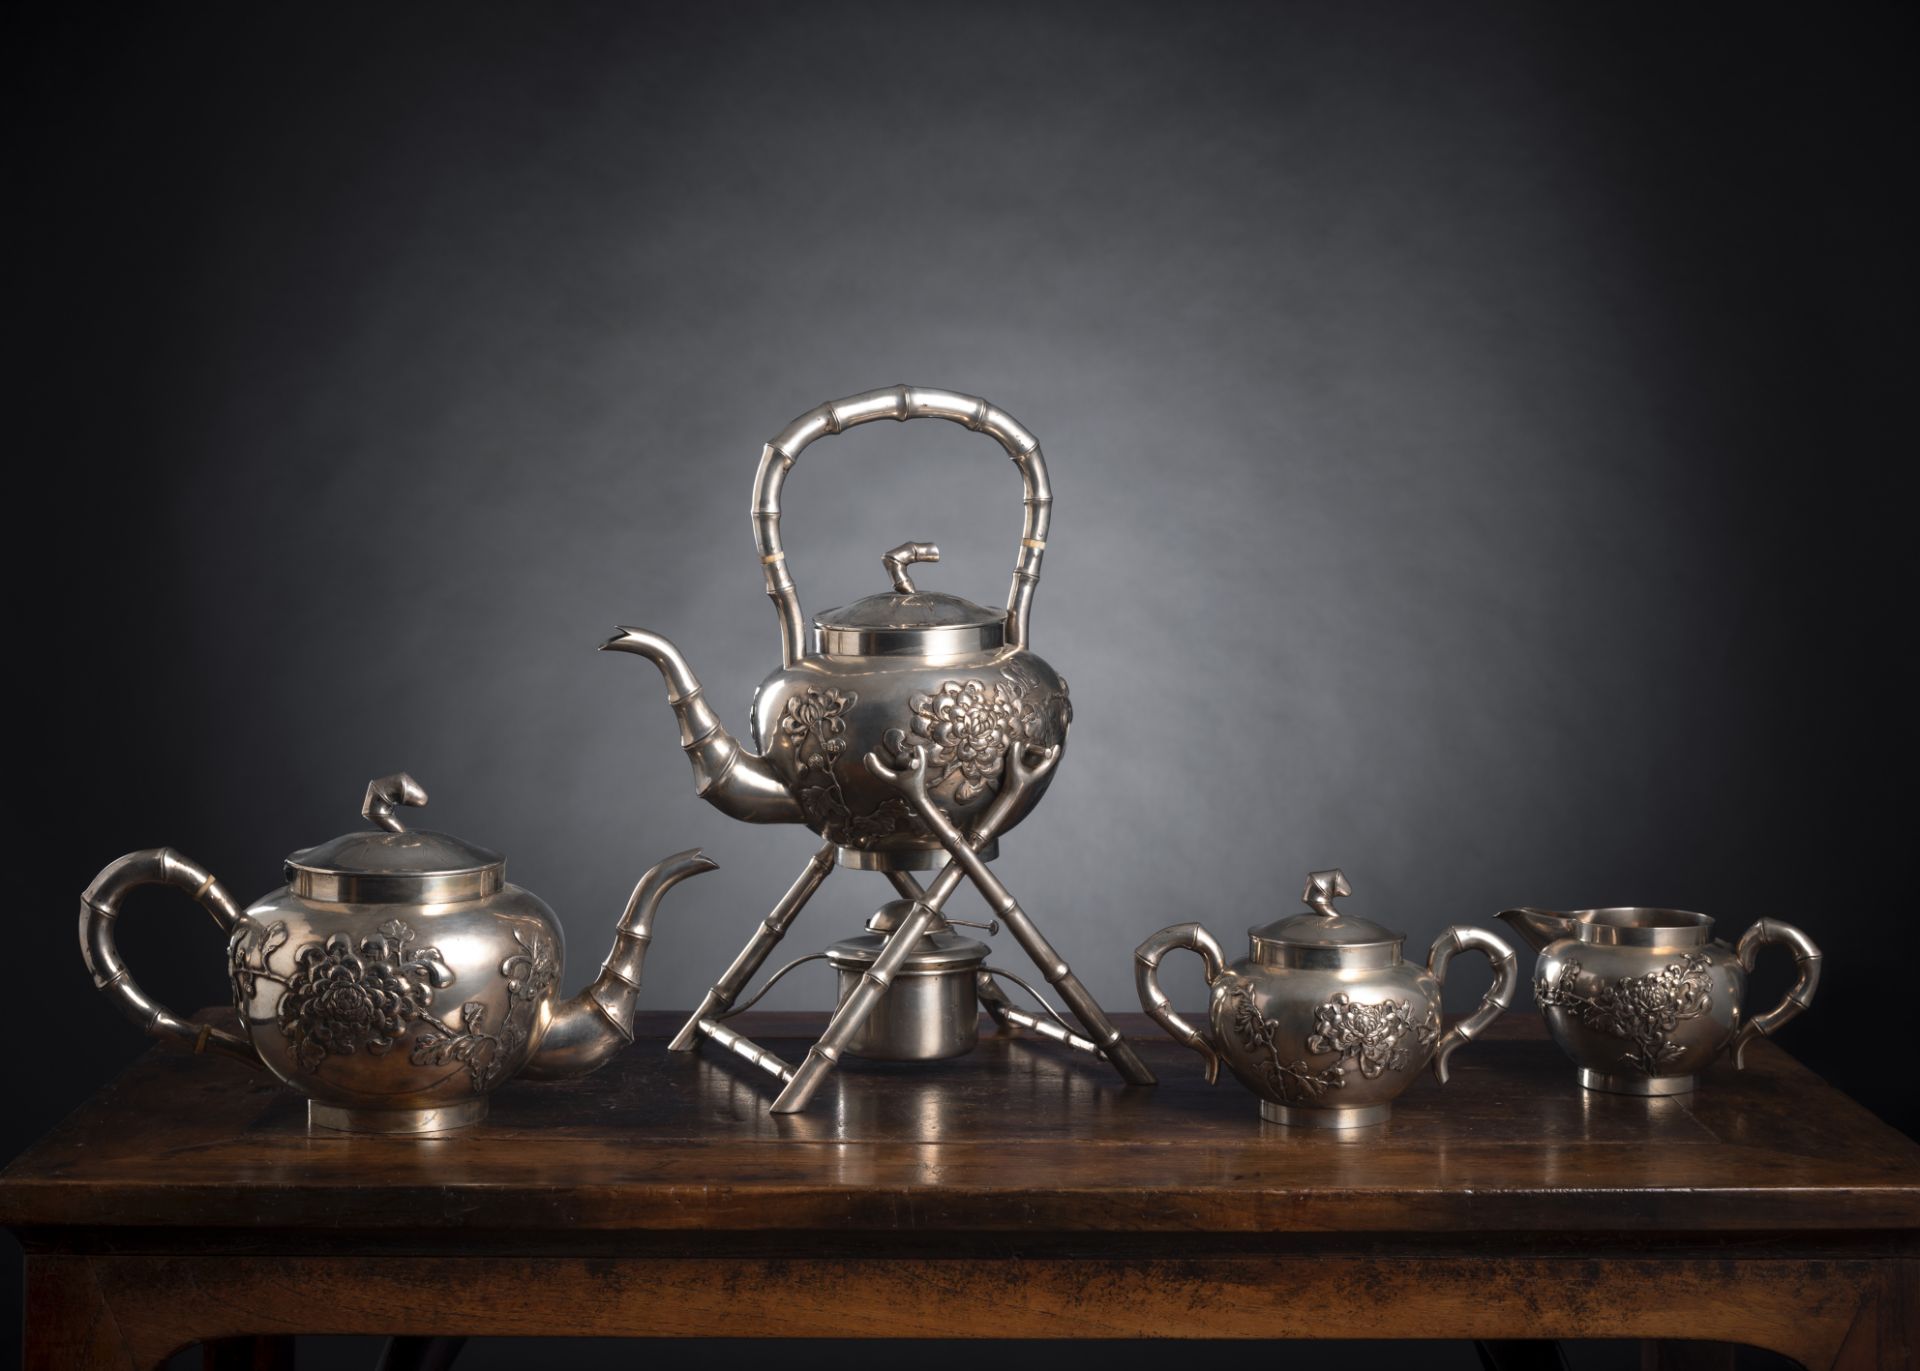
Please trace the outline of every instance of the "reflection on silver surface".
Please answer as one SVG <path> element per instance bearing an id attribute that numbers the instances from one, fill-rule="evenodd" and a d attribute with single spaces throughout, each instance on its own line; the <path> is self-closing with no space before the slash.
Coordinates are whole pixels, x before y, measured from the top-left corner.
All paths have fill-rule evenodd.
<path id="1" fill-rule="evenodd" d="M 997 1023 L 1024 1027 L 1072 1048 L 1097 1051 L 1130 1083 L 1151 1084 L 1153 1076 L 990 867 L 999 835 L 1017 825 L 1045 793 L 1066 742 L 1072 711 L 1065 679 L 1029 648 L 1029 620 L 1050 525 L 1052 494 L 1038 440 L 982 398 L 902 384 L 821 404 L 789 424 L 762 451 L 751 504 L 756 546 L 781 633 L 781 665 L 754 693 L 752 750 L 728 733 L 680 649 L 649 629 L 622 628 L 603 646 L 649 659 L 661 673 L 700 797 L 743 822 L 804 824 L 826 840 L 670 1044 L 680 1052 L 710 1041 L 782 1082 L 771 1111 L 800 1112 L 844 1056 L 935 1062 L 973 1049 L 982 994 Z M 814 617 L 809 651 L 801 605 L 781 534 L 784 480 L 804 449 L 823 436 L 880 419 L 946 419 L 995 438 L 1023 479 L 1023 526 L 1006 610 L 921 588 L 908 568 L 940 560 L 937 546 L 912 540 L 888 549 L 881 558 L 891 588 Z M 840 975 L 838 1004 L 823 1035 L 797 1064 L 723 1026 L 751 980 L 835 865 L 884 872 L 903 898 L 868 925 L 875 942 L 849 938 L 827 952 Z M 952 929 L 940 912 L 963 878 L 973 882 L 1086 1032 L 1075 1035 L 1043 999 L 1044 1016 L 1019 1008 L 982 975 L 981 957 L 938 962 Z M 937 872 L 925 890 L 908 873 Z"/>
<path id="2" fill-rule="evenodd" d="M 101 871 L 81 899 L 79 931 L 83 957 L 98 986 L 144 1031 L 265 1067 L 308 1098 L 313 1127 L 344 1131 L 426 1133 L 468 1126 L 485 1116 L 489 1094 L 513 1076 L 574 1076 L 594 1070 L 632 1041 L 637 997 L 655 912 L 669 888 L 716 865 L 696 850 L 677 854 L 649 870 L 632 891 L 601 973 L 579 996 L 559 1001 L 563 935 L 550 909 L 533 894 L 504 881 L 504 857 L 447 835 L 406 828 L 397 809 L 426 805 L 426 790 L 400 772 L 369 784 L 362 813 L 377 825 L 295 853 L 286 860 L 289 882 L 242 912 L 213 875 L 169 848 L 130 853 Z M 189 892 L 228 937 L 228 971 L 242 1034 L 185 1022 L 145 995 L 119 957 L 114 929 L 126 894 L 151 883 Z"/>
<path id="3" fill-rule="evenodd" d="M 1197 923 L 1174 925 L 1150 935 L 1135 951 L 1136 977 L 1142 1007 L 1172 1038 L 1202 1056 L 1210 1084 L 1222 1063 L 1259 1098 L 1261 1118 L 1268 1124 L 1361 1131 L 1386 1121 L 1396 1098 L 1430 1065 L 1442 1085 L 1448 1078 L 1448 1058 L 1508 1008 L 1517 983 L 1516 953 L 1503 940 L 1484 930 L 1451 926 L 1434 942 L 1425 968 L 1402 960 L 1403 935 L 1336 909 L 1334 901 L 1352 893 L 1344 874 L 1336 869 L 1311 873 L 1302 898 L 1309 910 L 1249 931 L 1249 958 L 1229 966 L 1217 941 Z M 1494 966 L 1494 981 L 1475 1012 L 1441 1034 L 1441 990 L 1452 957 L 1462 950 L 1481 951 Z M 1175 1013 L 1157 978 L 1163 956 L 1179 948 L 1199 954 L 1212 996 L 1204 1028 Z"/>
<path id="4" fill-rule="evenodd" d="M 1760 919 L 1732 947 L 1712 938 L 1713 919 L 1695 912 L 1647 907 L 1616 907 L 1563 914 L 1532 908 L 1509 909 L 1497 915 L 1539 953 L 1533 992 L 1553 1039 L 1574 1060 L 1583 1089 L 1637 1095 L 1680 1095 L 1694 1090 L 1700 1072 L 1724 1050 L 1742 1068 L 1744 1049 L 1753 1039 L 1775 1031 L 1810 1006 L 1820 980 L 1821 952 L 1802 931 L 1779 920 Z M 1762 947 L 1783 945 L 1794 955 L 1799 977 L 1779 1004 L 1764 1013 L 1743 1018 L 1746 980 Z"/>

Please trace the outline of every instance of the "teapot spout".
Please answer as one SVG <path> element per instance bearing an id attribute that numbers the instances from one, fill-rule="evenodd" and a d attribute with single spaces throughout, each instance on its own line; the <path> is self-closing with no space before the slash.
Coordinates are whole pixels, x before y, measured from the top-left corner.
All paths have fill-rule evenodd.
<path id="1" fill-rule="evenodd" d="M 617 929 L 614 944 L 597 978 L 578 995 L 555 1006 L 553 1016 L 539 1046 L 520 1074 L 530 1078 L 547 1079 L 582 1076 L 598 1069 L 633 1041 L 635 1010 L 655 914 L 665 893 L 682 880 L 717 868 L 717 864 L 697 849 L 675 854 L 649 869 L 634 888 Z"/>
<path id="2" fill-rule="evenodd" d="M 698 795 L 731 817 L 757 823 L 802 822 L 804 812 L 783 781 L 763 757 L 748 751 L 727 731 L 703 697 L 702 688 L 682 653 L 668 639 L 647 630 L 623 627 L 600 649 L 630 652 L 653 661 L 667 684 L 669 701 L 681 728 L 682 745 L 692 766 Z"/>
<path id="3" fill-rule="evenodd" d="M 1576 935 L 1575 921 L 1562 915 L 1530 907 L 1502 910 L 1496 917 L 1510 926 L 1533 951 L 1540 952 L 1553 942 Z"/>

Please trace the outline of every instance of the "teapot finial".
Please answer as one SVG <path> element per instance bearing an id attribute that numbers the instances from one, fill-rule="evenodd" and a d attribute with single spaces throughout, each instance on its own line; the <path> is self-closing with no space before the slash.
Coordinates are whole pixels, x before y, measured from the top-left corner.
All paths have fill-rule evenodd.
<path id="1" fill-rule="evenodd" d="M 1301 898 L 1314 911 L 1326 917 L 1339 917 L 1332 904 L 1334 898 L 1347 896 L 1352 893 L 1350 886 L 1342 871 L 1337 869 L 1311 873 Z"/>
<path id="2" fill-rule="evenodd" d="M 936 544 L 908 542 L 896 547 L 883 554 L 883 563 L 896 590 L 904 594 L 915 594 L 917 590 L 906 569 L 909 564 L 924 562 L 939 562 L 941 552 Z"/>
<path id="3" fill-rule="evenodd" d="M 401 772 L 378 778 L 368 784 L 362 810 L 363 817 L 392 833 L 402 833 L 407 830 L 394 811 L 400 806 L 423 807 L 428 801 L 427 791 L 409 773 Z"/>

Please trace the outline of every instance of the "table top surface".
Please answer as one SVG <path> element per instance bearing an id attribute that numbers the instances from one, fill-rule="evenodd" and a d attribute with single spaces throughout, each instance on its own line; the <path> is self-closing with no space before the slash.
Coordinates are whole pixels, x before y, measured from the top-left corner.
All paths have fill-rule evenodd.
<path id="1" fill-rule="evenodd" d="M 1449 1086 L 1424 1077 L 1399 1100 L 1389 1124 L 1346 1132 L 1282 1128 L 1259 1120 L 1254 1098 L 1229 1078 L 1207 1087 L 1198 1061 L 1136 1015 L 1118 1016 L 1161 1084 L 1129 1089 L 1103 1063 L 1028 1037 L 987 1036 L 970 1057 L 922 1066 L 847 1063 L 799 1117 L 770 1117 L 771 1078 L 710 1046 L 697 1055 L 664 1050 L 682 1015 L 643 1014 L 635 1046 L 596 1076 L 572 1082 L 509 1082 L 480 1126 L 428 1139 L 309 1132 L 301 1098 L 241 1065 L 156 1048 L 0 1173 L 0 1224 L 23 1230 L 151 1227 L 554 1232 L 896 1231 L 1190 1234 L 1532 1232 L 1574 1234 L 1920 1231 L 1920 1148 L 1765 1041 L 1753 1046 L 1745 1072 L 1717 1063 L 1692 1097 L 1652 1100 L 1584 1092 L 1535 1016 L 1509 1015 L 1455 1057 Z M 796 1061 L 824 1016 L 757 1014 L 738 1021 L 743 1030 Z"/>

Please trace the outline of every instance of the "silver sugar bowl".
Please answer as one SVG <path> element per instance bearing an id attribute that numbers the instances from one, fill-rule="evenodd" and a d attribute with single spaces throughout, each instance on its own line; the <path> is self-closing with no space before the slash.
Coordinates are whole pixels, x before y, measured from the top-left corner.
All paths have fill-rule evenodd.
<path id="1" fill-rule="evenodd" d="M 574 1077 L 594 1070 L 631 1042 L 637 994 L 656 909 L 668 888 L 717 865 L 696 850 L 678 854 L 649 869 L 632 892 L 600 976 L 578 996 L 560 1001 L 563 936 L 553 913 L 537 896 L 505 881 L 503 856 L 449 835 L 404 827 L 395 809 L 426 804 L 425 789 L 403 772 L 371 783 L 361 812 L 378 826 L 293 853 L 285 862 L 286 883 L 243 911 L 211 873 L 169 847 L 130 853 L 104 868 L 82 896 L 78 920 L 82 954 L 95 982 L 146 1032 L 262 1066 L 308 1097 L 311 1125 L 357 1132 L 426 1133 L 466 1126 L 484 1117 L 491 1091 L 512 1077 Z M 183 1021 L 140 990 L 118 953 L 114 929 L 130 891 L 148 884 L 170 885 L 192 894 L 226 935 L 229 979 L 242 1033 Z"/>
<path id="2" fill-rule="evenodd" d="M 1780 920 L 1760 919 L 1743 934 L 1735 948 L 1712 938 L 1712 918 L 1688 911 L 1641 907 L 1617 907 L 1563 914 L 1530 908 L 1509 909 L 1497 915 L 1540 954 L 1534 985 L 1535 998 L 1554 1041 L 1575 1061 L 1583 1088 L 1649 1097 L 1684 1094 L 1695 1090 L 1697 1075 L 1724 1049 L 1741 1068 L 1744 1049 L 1755 1037 L 1772 1033 L 1811 1004 L 1819 981 L 1821 953 L 1802 931 Z M 1762 1015 L 1743 1016 L 1746 981 L 1761 947 L 1778 943 L 1791 949 L 1798 967 L 1798 979 L 1781 1003 Z"/>
<path id="3" fill-rule="evenodd" d="M 1250 930 L 1250 955 L 1230 966 L 1215 939 L 1196 922 L 1170 926 L 1148 937 L 1135 951 L 1136 977 L 1142 1008 L 1173 1037 L 1205 1057 L 1207 1080 L 1215 1082 L 1221 1060 L 1240 1082 L 1259 1097 L 1261 1118 L 1282 1125 L 1351 1128 L 1386 1122 L 1394 1101 L 1430 1063 L 1439 1082 L 1448 1080 L 1448 1059 L 1510 1006 L 1517 983 L 1516 951 L 1500 937 L 1478 928 L 1451 926 L 1433 944 L 1425 967 L 1402 959 L 1404 935 L 1334 909 L 1333 901 L 1352 892 L 1342 872 L 1313 872 L 1302 897 L 1309 910 Z M 1158 966 L 1166 951 L 1184 947 L 1202 956 L 1210 997 L 1206 1028 L 1196 1028 L 1177 1015 L 1158 983 Z M 1462 949 L 1480 951 L 1493 963 L 1495 981 L 1474 1013 L 1442 1032 L 1442 987 L 1451 958 Z"/>

